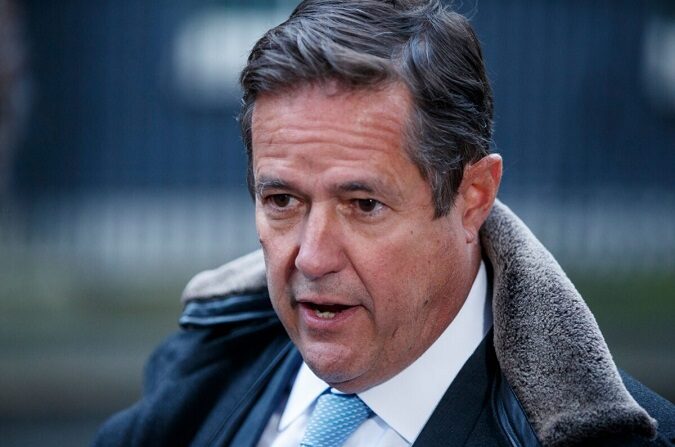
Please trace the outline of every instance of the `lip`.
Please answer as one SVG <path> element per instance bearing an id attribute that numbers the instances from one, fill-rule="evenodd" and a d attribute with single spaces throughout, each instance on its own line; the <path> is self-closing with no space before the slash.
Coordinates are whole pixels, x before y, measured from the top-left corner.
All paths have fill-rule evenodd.
<path id="1" fill-rule="evenodd" d="M 327 331 L 336 330 L 347 323 L 354 318 L 361 308 L 361 305 L 342 305 L 347 307 L 341 311 L 337 312 L 333 318 L 329 319 L 319 317 L 316 313 L 313 305 L 333 305 L 338 304 L 333 302 L 324 304 L 314 301 L 303 301 L 298 301 L 298 307 L 302 323 L 306 329 L 318 331 Z"/>
<path id="2" fill-rule="evenodd" d="M 352 307 L 358 305 L 358 303 L 352 303 L 346 302 L 339 298 L 335 298 L 324 296 L 307 296 L 303 297 L 294 299 L 299 304 L 313 305 L 324 306 L 334 306 L 332 305 Z"/>

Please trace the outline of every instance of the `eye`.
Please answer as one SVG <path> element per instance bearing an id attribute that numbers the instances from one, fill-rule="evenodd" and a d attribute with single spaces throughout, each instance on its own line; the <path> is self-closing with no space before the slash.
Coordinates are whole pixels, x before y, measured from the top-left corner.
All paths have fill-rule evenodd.
<path id="1" fill-rule="evenodd" d="M 269 197 L 268 198 L 275 206 L 279 208 L 283 208 L 287 207 L 290 203 L 292 197 L 288 194 L 276 194 Z"/>
<path id="2" fill-rule="evenodd" d="M 379 201 L 372 199 L 355 199 L 354 202 L 357 207 L 358 207 L 359 211 L 366 213 L 371 213 L 377 210 L 377 208 L 382 205 Z"/>
<path id="3" fill-rule="evenodd" d="M 273 193 L 261 198 L 261 204 L 267 216 L 277 219 L 286 218 L 296 215 L 301 208 L 302 204 L 300 200 L 294 195 L 285 193 Z"/>

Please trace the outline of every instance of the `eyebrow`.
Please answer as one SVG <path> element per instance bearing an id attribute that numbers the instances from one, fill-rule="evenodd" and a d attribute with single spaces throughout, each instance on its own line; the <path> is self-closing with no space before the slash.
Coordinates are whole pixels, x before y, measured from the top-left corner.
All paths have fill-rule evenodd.
<path id="1" fill-rule="evenodd" d="M 377 188 L 376 188 L 365 182 L 359 181 L 353 181 L 349 182 L 343 183 L 334 188 L 339 192 L 360 192 L 375 193 Z"/>
<path id="2" fill-rule="evenodd" d="M 332 193 L 364 192 L 370 194 L 377 194 L 383 192 L 378 182 L 367 181 L 357 180 L 355 181 L 350 181 L 339 184 L 331 188 Z M 260 177 L 256 183 L 254 189 L 256 194 L 260 197 L 264 191 L 272 189 L 287 190 L 294 191 L 298 189 L 291 183 L 279 178 L 267 177 Z"/>
<path id="3" fill-rule="evenodd" d="M 256 195 L 260 196 L 265 190 L 274 189 L 292 189 L 291 185 L 283 180 L 276 178 L 261 177 L 255 184 L 255 191 Z"/>

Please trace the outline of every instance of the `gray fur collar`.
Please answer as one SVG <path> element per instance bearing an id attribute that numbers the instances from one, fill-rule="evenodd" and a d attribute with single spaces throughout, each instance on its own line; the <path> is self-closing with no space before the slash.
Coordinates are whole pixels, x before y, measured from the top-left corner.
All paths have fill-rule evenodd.
<path id="1" fill-rule="evenodd" d="M 629 432 L 654 437 L 657 423 L 635 401 L 624 386 L 594 317 L 572 284 L 553 257 L 509 208 L 497 201 L 481 232 L 482 246 L 494 269 L 493 298 L 495 351 L 502 371 L 517 396 L 541 443 L 546 446 L 564 446 L 599 433 Z M 263 255 L 260 250 L 214 270 L 201 273 L 190 281 L 183 295 L 184 301 L 250 293 L 264 289 L 266 285 Z"/>

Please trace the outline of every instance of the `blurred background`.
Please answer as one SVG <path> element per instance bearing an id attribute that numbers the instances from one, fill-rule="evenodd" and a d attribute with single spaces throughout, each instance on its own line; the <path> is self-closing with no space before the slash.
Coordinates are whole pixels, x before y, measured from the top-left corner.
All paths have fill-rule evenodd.
<path id="1" fill-rule="evenodd" d="M 85 446 L 105 417 L 135 401 L 140 393 L 142 366 L 153 347 L 177 327 L 182 287 L 195 272 L 218 265 L 257 247 L 250 199 L 245 190 L 245 157 L 234 117 L 238 109 L 239 91 L 236 80 L 252 42 L 290 13 L 295 2 L 266 0 L 64 1 L 0 0 L 0 442 L 4 446 Z M 675 6 L 672 1 L 596 0 L 464 0 L 455 7 L 471 17 L 481 39 L 496 98 L 495 149 L 504 155 L 505 171 L 501 195 L 557 257 L 593 309 L 619 365 L 657 391 L 675 401 L 675 179 Z"/>

